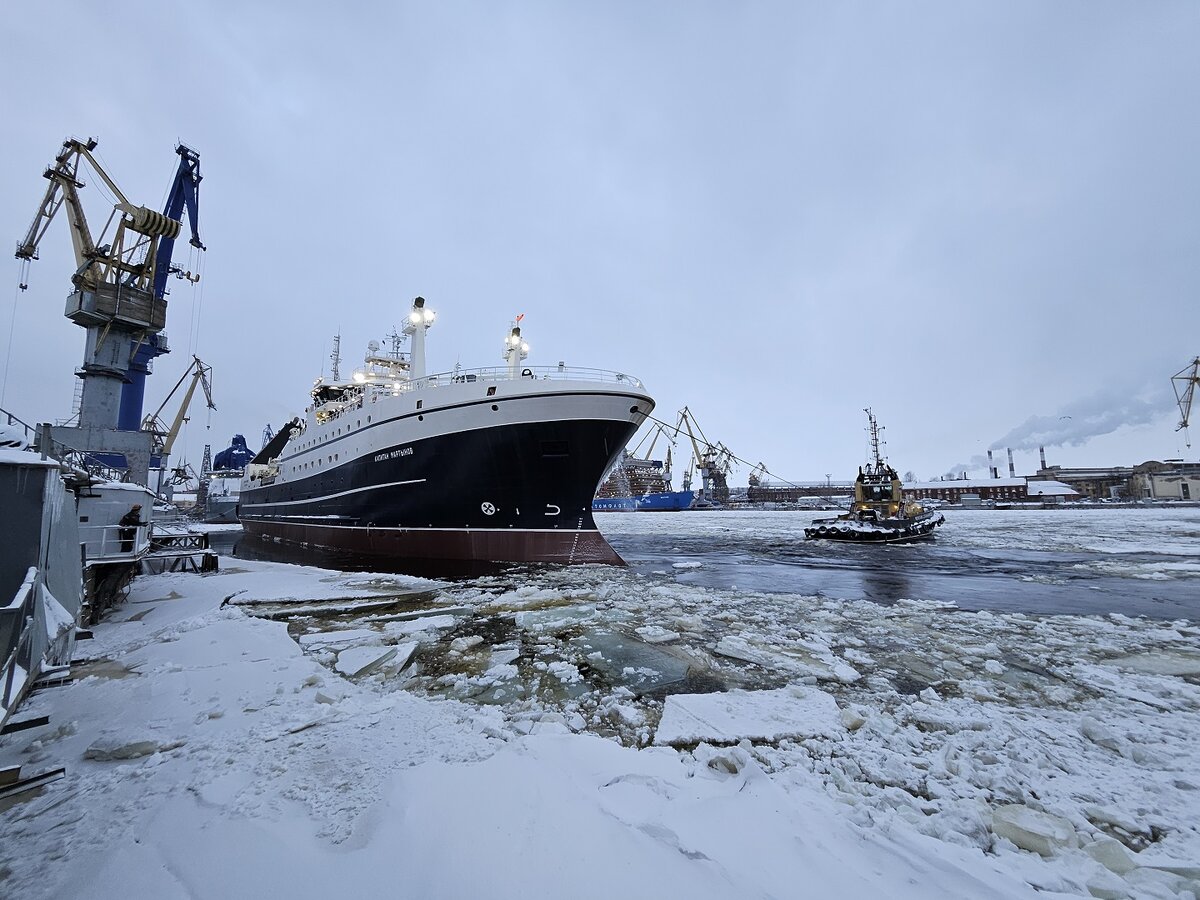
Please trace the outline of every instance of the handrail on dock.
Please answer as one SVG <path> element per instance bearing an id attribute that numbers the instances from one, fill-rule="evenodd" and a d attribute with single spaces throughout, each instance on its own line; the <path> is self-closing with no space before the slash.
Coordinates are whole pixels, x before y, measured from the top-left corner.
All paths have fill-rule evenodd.
<path id="1" fill-rule="evenodd" d="M 32 650 L 32 635 L 35 617 L 34 606 L 37 594 L 36 589 L 40 576 L 39 569 L 31 566 L 12 600 L 0 610 L 0 659 L 4 660 L 0 673 L 2 684 L 0 688 L 0 721 L 6 718 L 20 698 L 33 667 Z"/>

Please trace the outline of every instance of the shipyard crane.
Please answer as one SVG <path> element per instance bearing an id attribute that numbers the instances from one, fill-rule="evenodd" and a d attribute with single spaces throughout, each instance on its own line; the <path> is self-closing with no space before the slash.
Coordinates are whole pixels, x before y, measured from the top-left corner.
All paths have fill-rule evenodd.
<path id="1" fill-rule="evenodd" d="M 694 462 L 701 476 L 703 495 L 709 501 L 724 502 L 728 500 L 729 493 L 727 478 L 732 469 L 735 458 L 731 451 L 722 443 L 714 444 L 708 441 L 689 408 L 685 406 L 680 412 L 675 428 L 675 433 L 686 432 L 692 445 Z"/>
<path id="2" fill-rule="evenodd" d="M 166 277 L 173 273 L 195 282 L 196 276 L 171 265 L 170 258 L 185 206 L 189 215 L 193 246 L 203 249 L 197 234 L 197 190 L 200 179 L 198 154 L 182 145 L 176 148 L 181 160 L 164 214 L 130 202 L 92 153 L 98 141 L 69 138 L 43 175 L 50 183 L 15 257 L 22 261 L 20 288 L 27 289 L 29 264 L 38 257 L 40 244 L 58 211 L 65 207 L 76 264 L 66 308 L 66 317 L 87 330 L 84 361 L 77 373 L 82 380 L 78 428 L 55 428 L 55 438 L 80 450 L 86 450 L 109 465 L 129 470 L 136 480 L 146 480 L 152 436 L 135 435 L 140 426 L 145 379 L 151 359 L 168 350 L 162 331 L 166 320 Z M 81 176 L 89 168 L 116 200 L 101 233 L 93 237 L 79 193 L 86 186 Z"/>
<path id="3" fill-rule="evenodd" d="M 1187 447 L 1191 447 L 1188 431 L 1191 408 L 1196 388 L 1200 383 L 1200 357 L 1196 357 L 1171 379 L 1172 384 L 1180 411 L 1181 418 L 1176 430 L 1183 430 Z"/>
<path id="4" fill-rule="evenodd" d="M 142 423 L 142 430 L 155 436 L 155 451 L 164 462 L 170 454 L 174 443 L 184 422 L 188 420 L 186 415 L 198 385 L 203 387 L 208 409 L 213 410 L 217 409 L 212 399 L 210 377 L 212 369 L 194 355 L 193 360 L 155 413 L 148 415 Z M 175 394 L 188 378 L 190 374 L 191 380 L 185 392 L 179 408 L 170 426 L 165 426 L 159 416 Z"/>
<path id="5" fill-rule="evenodd" d="M 202 178 L 199 167 L 199 153 L 179 143 L 176 148 L 179 162 L 162 215 L 173 221 L 180 221 L 186 208 L 190 231 L 190 245 L 200 251 L 207 249 L 200 240 L 198 230 L 198 189 Z M 131 358 L 127 384 L 123 387 L 117 428 L 124 430 L 138 429 L 143 409 L 146 377 L 150 372 L 150 364 L 153 359 L 169 351 L 164 334 L 152 333 L 137 348 Z M 167 279 L 171 275 L 195 285 L 201 277 L 172 262 L 176 235 L 164 235 L 159 239 L 154 261 L 153 295 L 165 304 Z"/>
<path id="6" fill-rule="evenodd" d="M 768 472 L 764 462 L 760 461 L 748 476 L 748 483 L 750 487 L 754 487 L 765 486 L 767 482 Z"/>
<path id="7" fill-rule="evenodd" d="M 631 455 L 637 456 L 642 447 L 649 438 L 650 443 L 643 458 L 647 459 L 651 458 L 658 439 L 662 436 L 672 446 L 675 440 L 668 434 L 668 427 L 663 423 L 655 421 L 651 429 L 646 432 L 634 448 Z M 666 451 L 670 454 L 670 445 Z"/>

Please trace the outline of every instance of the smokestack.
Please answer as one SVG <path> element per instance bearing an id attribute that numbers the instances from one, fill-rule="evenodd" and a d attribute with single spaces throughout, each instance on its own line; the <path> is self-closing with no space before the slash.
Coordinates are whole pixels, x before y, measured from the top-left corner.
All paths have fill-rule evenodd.
<path id="1" fill-rule="evenodd" d="M 1045 452 L 1044 447 L 1039 447 L 1041 469 L 1046 471 L 1047 467 Z"/>
<path id="2" fill-rule="evenodd" d="M 987 451 L 988 463 L 988 469 L 990 477 L 994 479 L 998 477 L 997 469 L 994 465 L 992 448 Z"/>
<path id="3" fill-rule="evenodd" d="M 1009 476 L 1011 478 L 1016 478 L 1012 451 L 1010 447 L 1007 451 Z"/>

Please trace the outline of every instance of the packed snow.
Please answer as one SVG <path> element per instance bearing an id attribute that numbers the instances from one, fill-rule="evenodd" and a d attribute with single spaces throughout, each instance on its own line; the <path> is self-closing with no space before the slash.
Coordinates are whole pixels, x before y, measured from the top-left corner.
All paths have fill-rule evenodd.
<path id="1" fill-rule="evenodd" d="M 1200 897 L 1200 631 L 1192 619 L 970 612 L 916 598 L 889 606 L 858 600 L 696 585 L 690 559 L 666 560 L 647 571 L 601 567 L 528 569 L 452 583 L 229 559 L 218 574 L 141 576 L 126 605 L 76 648 L 75 683 L 34 693 L 16 718 L 50 715 L 50 724 L 0 738 L 0 766 L 20 764 L 25 775 L 65 766 L 64 779 L 0 803 L 0 894 L 16 897 L 486 896 L 655 897 Z M 1042 519 L 1042 546 L 1081 546 L 1119 558 L 1132 545 L 1169 545 L 1186 557 L 1175 519 L 1130 512 L 1125 536 L 1107 512 L 1090 539 L 1075 518 Z M 717 520 L 633 515 L 629 527 L 689 529 L 693 543 Z M 995 551 L 1002 538 L 953 520 L 942 532 Z M 1172 572 L 1173 584 L 1200 602 L 1199 580 Z"/>

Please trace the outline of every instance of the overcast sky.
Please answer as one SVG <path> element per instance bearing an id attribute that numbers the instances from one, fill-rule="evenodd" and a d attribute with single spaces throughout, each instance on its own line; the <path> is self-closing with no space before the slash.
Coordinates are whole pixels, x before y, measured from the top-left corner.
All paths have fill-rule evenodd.
<path id="1" fill-rule="evenodd" d="M 428 340 L 430 370 L 497 364 L 508 322 L 522 312 L 533 364 L 605 367 L 641 376 L 669 421 L 687 403 L 710 439 L 790 480 L 849 477 L 866 454 L 864 406 L 877 411 L 894 465 L 928 478 L 980 458 L 990 445 L 1017 447 L 1018 471 L 1033 472 L 1041 439 L 1053 465 L 1129 464 L 1198 454 L 1180 436 L 1169 377 L 1200 353 L 1200 2 L 882 3 L 157 3 L 10 4 L 3 17 L 0 209 L 11 247 L 23 236 L 46 186 L 41 174 L 67 135 L 98 138 L 101 159 L 131 201 L 162 208 L 181 140 L 201 153 L 202 283 L 173 282 L 167 329 L 174 352 L 156 361 L 146 407 L 156 408 L 196 352 L 214 368 L 215 414 L 196 408 L 181 445 L 196 468 L 206 440 L 220 450 L 239 431 L 257 448 L 262 430 L 301 411 L 338 330 L 349 362 L 397 325 L 418 293 L 440 314 Z M 0 351 L 12 343 L 2 406 L 30 422 L 67 417 L 85 333 L 62 316 L 73 265 L 65 216 L 46 235 L 26 293 L 16 293 L 17 261 L 0 296 Z M 104 198 L 91 185 L 82 192 L 94 226 L 106 218 Z"/>

